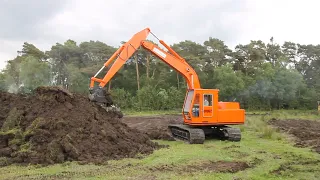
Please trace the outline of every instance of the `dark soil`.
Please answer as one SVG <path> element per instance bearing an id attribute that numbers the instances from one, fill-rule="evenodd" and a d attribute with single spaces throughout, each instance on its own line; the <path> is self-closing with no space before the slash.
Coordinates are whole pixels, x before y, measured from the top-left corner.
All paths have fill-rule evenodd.
<path id="1" fill-rule="evenodd" d="M 293 135 L 296 137 L 296 146 L 301 147 L 312 147 L 316 152 L 320 153 L 320 122 L 318 121 L 306 120 L 279 120 L 273 119 L 269 121 L 269 125 L 270 124 L 277 127 L 282 131 Z"/>
<path id="2" fill-rule="evenodd" d="M 305 159 L 301 158 L 294 161 L 286 162 L 282 164 L 276 169 L 270 172 L 273 174 L 281 175 L 282 173 L 289 172 L 319 172 L 318 168 L 320 164 L 320 162 L 319 160 Z M 308 168 L 300 168 L 296 166 L 298 165 L 302 165 L 302 167 L 308 165 Z"/>
<path id="3" fill-rule="evenodd" d="M 245 162 L 234 162 L 222 161 L 218 161 L 216 162 L 210 162 L 204 163 L 199 166 L 189 166 L 188 170 L 193 169 L 194 171 L 203 170 L 213 171 L 216 172 L 233 173 L 244 170 L 251 167 Z"/>
<path id="4" fill-rule="evenodd" d="M 139 153 L 148 154 L 161 146 L 151 141 L 147 135 L 129 127 L 119 119 L 115 113 L 105 111 L 103 108 L 89 101 L 87 97 L 76 94 L 72 94 L 57 87 L 38 87 L 33 95 L 29 95 L 13 94 L 0 92 L 0 165 L 5 165 L 13 163 L 50 164 L 57 163 L 61 163 L 65 161 L 80 161 L 83 163 L 102 163 L 111 159 L 118 159 L 128 157 L 134 157 Z"/>
<path id="5" fill-rule="evenodd" d="M 311 158 L 304 157 L 304 156 L 300 154 L 296 154 L 292 152 L 285 152 L 285 153 L 281 155 L 286 159 L 291 159 L 288 161 L 286 161 L 280 164 L 279 167 L 269 172 L 272 174 L 285 176 L 283 175 L 292 175 L 292 173 L 303 172 L 311 172 L 316 173 L 320 172 L 319 170 L 320 164 L 320 160 L 315 159 Z"/>
<path id="6" fill-rule="evenodd" d="M 148 169 L 151 171 L 166 171 L 185 172 L 196 172 L 201 171 L 212 172 L 231 173 L 236 173 L 236 172 L 244 170 L 251 167 L 245 162 L 239 162 L 219 161 L 209 161 L 207 162 L 203 162 L 199 164 L 188 165 L 184 166 L 166 165 L 164 165 L 156 166 Z"/>
<path id="7" fill-rule="evenodd" d="M 173 141 L 174 140 L 170 133 L 168 129 L 168 125 L 171 124 L 182 124 L 183 120 L 182 115 L 162 115 L 160 116 L 131 117 L 124 117 L 121 121 L 125 123 L 130 127 L 136 129 L 144 133 L 149 136 L 150 139 L 159 140 L 157 139 L 168 140 Z"/>

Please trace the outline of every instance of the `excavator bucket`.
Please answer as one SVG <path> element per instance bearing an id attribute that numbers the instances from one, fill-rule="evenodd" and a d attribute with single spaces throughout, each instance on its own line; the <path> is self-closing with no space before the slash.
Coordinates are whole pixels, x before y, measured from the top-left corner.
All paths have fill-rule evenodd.
<path id="1" fill-rule="evenodd" d="M 98 104 L 104 105 L 108 107 L 112 105 L 113 105 L 113 100 L 112 102 L 111 94 L 104 89 L 105 88 L 97 87 L 97 86 L 89 90 L 89 99 L 92 101 L 97 103 Z"/>
<path id="2" fill-rule="evenodd" d="M 99 105 L 108 112 L 111 112 L 115 114 L 118 118 L 122 118 L 123 117 L 123 113 L 121 111 L 119 107 L 115 106 L 113 101 L 111 97 L 111 96 L 112 95 L 103 88 L 99 87 L 95 87 L 89 90 L 89 97 L 90 101 L 94 102 Z"/>

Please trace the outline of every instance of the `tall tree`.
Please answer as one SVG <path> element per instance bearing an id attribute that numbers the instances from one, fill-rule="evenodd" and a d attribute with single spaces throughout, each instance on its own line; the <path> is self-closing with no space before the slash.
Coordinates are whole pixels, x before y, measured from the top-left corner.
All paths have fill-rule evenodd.
<path id="1" fill-rule="evenodd" d="M 6 81 L 5 83 L 6 78 L 4 73 L 0 72 L 0 91 L 7 91 L 8 87 L 7 89 Z"/>
<path id="2" fill-rule="evenodd" d="M 4 74 L 5 72 L 5 78 L 6 76 L 5 82 L 6 80 L 6 86 L 10 89 L 16 92 L 20 86 L 21 84 L 21 80 L 19 72 L 20 72 L 20 63 L 24 61 L 26 57 L 18 56 L 16 58 L 7 62 L 6 67 L 3 71 Z"/>
<path id="3" fill-rule="evenodd" d="M 235 47 L 235 53 L 234 55 L 236 59 L 236 63 L 234 65 L 234 69 L 236 70 L 240 70 L 245 73 L 246 77 L 248 75 L 254 75 L 255 73 L 255 68 L 261 66 L 261 65 L 266 59 L 266 47 L 264 43 L 260 40 L 256 41 L 251 41 L 250 44 L 244 45 L 240 44 Z"/>
<path id="4" fill-rule="evenodd" d="M 186 40 L 172 46 L 173 49 L 189 63 L 196 71 L 202 68 L 205 64 L 206 63 L 205 58 L 208 54 L 208 50 L 203 46 L 202 45 L 192 41 Z"/>
<path id="5" fill-rule="evenodd" d="M 228 66 L 224 66 L 216 68 L 214 72 L 213 77 L 211 77 L 213 80 L 214 87 L 220 90 L 219 95 L 219 100 L 230 101 L 231 101 L 236 98 L 243 89 L 244 87 L 244 82 L 237 72 L 234 72 L 231 66 L 229 64 Z"/>
<path id="6" fill-rule="evenodd" d="M 75 41 L 68 39 L 64 44 L 56 43 L 56 45 L 52 46 L 50 51 L 47 51 L 46 54 L 50 57 L 49 61 L 52 67 L 55 85 L 60 85 L 65 88 L 68 89 L 69 82 L 68 75 L 67 65 L 69 64 L 73 64 L 78 67 L 81 67 L 83 64 L 81 57 L 81 50 L 77 45 Z"/>
<path id="7" fill-rule="evenodd" d="M 206 60 L 211 66 L 216 67 L 225 65 L 226 63 L 230 61 L 230 58 L 232 54 L 232 50 L 228 48 L 229 47 L 225 45 L 224 42 L 218 39 L 210 37 L 208 41 L 207 39 L 204 43 L 204 45 L 208 50 L 209 52 L 207 57 Z"/>
<path id="8" fill-rule="evenodd" d="M 266 60 L 271 63 L 274 67 L 276 66 L 278 67 L 287 64 L 284 62 L 282 65 L 282 61 L 285 61 L 284 57 L 283 59 L 282 57 L 282 53 L 281 48 L 279 44 L 274 43 L 273 38 L 274 37 L 272 37 L 266 47 Z"/>
<path id="9" fill-rule="evenodd" d="M 17 52 L 23 56 L 32 56 L 38 59 L 43 61 L 47 59 L 47 57 L 44 52 L 40 50 L 35 46 L 34 45 L 27 42 L 24 42 L 23 47 L 21 51 L 19 51 Z"/>
<path id="10" fill-rule="evenodd" d="M 290 65 L 297 69 L 298 65 L 297 54 L 297 49 L 298 49 L 296 44 L 292 42 L 286 41 L 285 41 L 281 48 L 284 55 L 287 60 L 288 60 L 289 64 Z"/>
<path id="11" fill-rule="evenodd" d="M 139 73 L 138 58 L 136 53 L 134 56 L 136 68 L 136 74 L 137 86 L 137 90 L 140 90 L 140 84 L 139 77 Z"/>
<path id="12" fill-rule="evenodd" d="M 50 68 L 48 64 L 39 60 L 32 56 L 28 56 L 20 65 L 20 70 L 19 74 L 21 78 L 21 82 L 23 89 L 24 92 L 29 92 L 39 86 L 46 86 L 51 84 L 50 73 Z"/>

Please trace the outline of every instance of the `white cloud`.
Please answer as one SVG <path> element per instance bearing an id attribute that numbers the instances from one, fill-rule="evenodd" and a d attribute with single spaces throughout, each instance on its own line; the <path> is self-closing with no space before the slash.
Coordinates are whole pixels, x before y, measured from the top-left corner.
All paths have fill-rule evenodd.
<path id="1" fill-rule="evenodd" d="M 197 1 L 175 0 L 164 0 L 160 1 L 150 0 L 125 0 L 121 1 L 111 0 L 95 0 L 89 1 L 79 0 L 62 1 L 63 5 L 53 7 L 57 10 L 52 10 L 45 17 L 46 11 L 32 11 L 34 17 L 42 16 L 47 18 L 40 18 L 36 21 L 28 21 L 28 25 L 21 23 L 12 23 L 0 18 L 0 22 L 7 31 L 16 32 L 6 36 L 0 36 L 0 69 L 3 65 L 3 60 L 15 58 L 17 50 L 21 50 L 23 42 L 27 41 L 35 45 L 42 50 L 49 50 L 51 45 L 57 42 L 61 43 L 68 39 L 72 39 L 78 42 L 93 40 L 98 40 L 114 46 L 119 46 L 121 41 L 126 41 L 135 33 L 146 27 L 150 27 L 157 36 L 170 44 L 185 40 L 190 40 L 201 43 L 210 37 L 215 37 L 224 41 L 231 47 L 241 43 L 247 43 L 251 40 L 260 39 L 267 43 L 272 35 L 276 42 L 291 41 L 306 44 L 310 43 L 317 44 L 320 40 L 318 34 L 320 27 L 317 22 L 319 13 L 316 8 L 320 5 L 318 1 L 312 0 L 236 0 L 205 0 Z M 20 13 L 19 9 L 9 9 L 5 12 L 11 12 Z M 32 12 L 23 10 L 20 17 Z M 11 17 L 11 21 L 19 20 Z M 0 6 L 6 2 L 0 1 Z M 151 35 L 149 38 L 155 40 Z M 48 2 L 47 6 L 52 5 Z"/>
<path id="2" fill-rule="evenodd" d="M 0 43 L 0 70 L 1 70 L 5 67 L 7 60 L 13 59 L 16 54 L 17 56 L 17 51 L 19 48 L 19 42 L 13 41 L 1 40 Z"/>
<path id="3" fill-rule="evenodd" d="M 171 44 L 180 40 L 188 39 L 193 40 L 206 39 L 209 34 L 224 37 L 223 30 L 228 31 L 233 31 L 230 25 L 221 20 L 224 10 L 232 12 L 237 9 L 231 0 L 225 1 L 215 1 L 207 0 L 200 3 L 194 3 L 194 1 L 187 1 L 181 0 L 173 1 L 169 0 L 157 1 L 125 1 L 93 1 L 80 1 L 76 0 L 69 3 L 68 10 L 58 15 L 47 23 L 49 29 L 54 29 L 53 35 L 63 38 L 67 38 L 83 40 L 94 39 L 98 39 L 113 45 L 118 45 L 121 41 L 129 39 L 134 33 L 146 27 L 150 27 L 159 37 L 173 37 L 168 39 L 162 38 Z M 227 29 L 229 25 L 231 30 Z"/>
<path id="4" fill-rule="evenodd" d="M 320 25 L 317 23 L 320 13 L 318 9 L 320 1 L 312 0 L 247 0 L 246 6 L 249 11 L 247 13 L 247 19 L 242 19 L 242 24 L 239 20 L 238 24 L 244 26 L 244 32 L 238 42 L 245 43 L 252 39 L 261 39 L 267 43 L 272 35 L 275 41 L 281 43 L 285 41 L 290 41 L 303 44 L 318 44 L 320 41 L 320 37 L 318 33 L 320 29 Z"/>

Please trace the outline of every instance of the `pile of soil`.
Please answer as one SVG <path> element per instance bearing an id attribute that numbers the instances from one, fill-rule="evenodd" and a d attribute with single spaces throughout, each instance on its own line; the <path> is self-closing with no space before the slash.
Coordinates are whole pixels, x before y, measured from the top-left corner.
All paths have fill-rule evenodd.
<path id="1" fill-rule="evenodd" d="M 79 161 L 83 163 L 101 163 L 111 159 L 118 159 L 128 157 L 134 157 L 138 154 L 148 154 L 161 146 L 151 141 L 147 135 L 129 127 L 118 118 L 116 113 L 108 112 L 100 106 L 90 101 L 87 97 L 76 94 L 72 94 L 58 87 L 38 87 L 32 95 L 12 94 L 0 91 L 0 164 L 5 165 L 13 163 L 50 164 L 57 163 L 61 163 L 65 161 Z"/>
<path id="2" fill-rule="evenodd" d="M 305 120 L 292 120 L 294 119 L 287 120 L 283 120 L 271 119 L 268 123 L 279 128 L 281 130 L 287 133 L 294 135 L 296 138 L 296 146 L 301 147 L 312 147 L 316 152 L 320 153 L 320 123 L 319 121 Z"/>
<path id="3" fill-rule="evenodd" d="M 130 117 L 130 116 L 122 118 L 122 122 L 126 123 L 129 127 L 139 130 L 139 131 L 144 133 L 149 136 L 150 139 L 157 140 L 162 139 L 160 140 L 165 140 L 174 141 L 174 139 L 171 134 L 168 128 L 169 123 L 170 124 L 182 124 L 183 120 L 182 115 L 163 115 L 159 116 L 148 116 Z"/>

